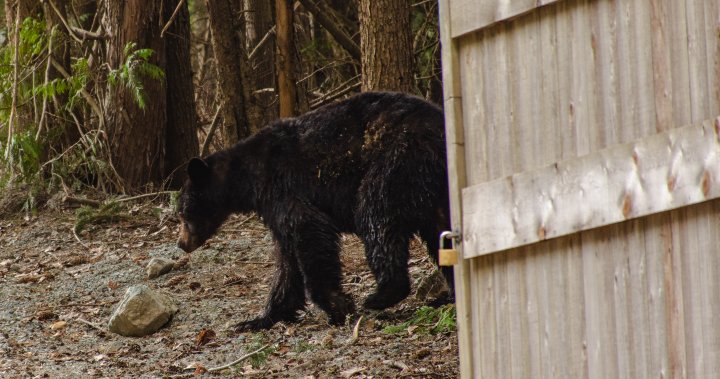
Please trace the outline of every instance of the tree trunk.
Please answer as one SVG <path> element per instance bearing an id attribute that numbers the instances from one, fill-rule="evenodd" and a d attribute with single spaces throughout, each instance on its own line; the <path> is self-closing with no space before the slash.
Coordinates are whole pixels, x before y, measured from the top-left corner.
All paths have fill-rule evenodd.
<path id="1" fill-rule="evenodd" d="M 362 61 L 362 91 L 385 90 L 407 92 L 413 92 L 413 63 L 412 32 L 410 22 L 410 5 L 408 0 L 359 0 L 359 11 Z"/>
<path id="2" fill-rule="evenodd" d="M 253 130 L 248 121 L 246 106 L 248 95 L 243 77 L 246 69 L 245 60 L 242 53 L 243 42 L 240 37 L 242 29 L 237 16 L 239 12 L 238 1 L 230 0 L 206 0 L 212 36 L 213 49 L 215 55 L 223 108 L 225 146 L 229 147 L 241 139 L 252 134 Z"/>
<path id="3" fill-rule="evenodd" d="M 174 188 L 181 186 L 185 178 L 185 170 L 179 168 L 189 161 L 189 159 L 198 155 L 199 145 L 197 135 L 197 120 L 190 52 L 190 20 L 187 2 L 183 2 L 180 11 L 163 37 L 167 54 L 167 64 L 165 69 L 167 90 L 167 120 L 165 168 L 165 176 L 170 179 L 170 185 Z M 165 0 L 163 4 L 163 22 L 168 22 L 176 6 L 176 1 Z"/>
<path id="4" fill-rule="evenodd" d="M 7 29 L 8 31 L 12 31 L 14 29 L 16 17 L 19 17 L 21 23 L 26 18 L 31 16 L 39 18 L 42 13 L 42 7 L 39 0 L 5 0 L 4 4 Z"/>
<path id="5" fill-rule="evenodd" d="M 249 66 L 252 70 L 248 76 L 248 81 L 246 86 L 250 95 L 248 99 L 248 116 L 250 125 L 257 129 L 276 119 L 278 115 L 276 99 L 276 93 L 267 89 L 274 89 L 276 76 L 274 51 L 275 41 L 274 17 L 273 15 L 274 5 L 271 1 L 263 0 L 244 0 L 245 10 L 246 49 L 249 60 Z"/>
<path id="6" fill-rule="evenodd" d="M 279 114 L 280 117 L 290 117 L 295 114 L 296 92 L 296 87 L 294 71 L 294 55 L 293 48 L 294 44 L 292 0 L 276 0 L 276 19 L 277 43 L 276 60 L 278 80 Z"/>
<path id="7" fill-rule="evenodd" d="M 161 81 L 145 78 L 141 78 L 148 101 L 144 110 L 136 104 L 132 93 L 121 83 L 108 87 L 104 105 L 105 122 L 113 165 L 119 175 L 124 180 L 125 190 L 134 190 L 148 183 L 160 184 L 165 170 L 165 133 L 167 121 L 166 108 L 166 86 Z M 125 1 L 104 1 L 103 27 L 110 36 L 106 46 L 106 63 L 114 69 L 122 65 L 125 59 L 124 50 L 127 43 L 132 42 L 137 43 L 137 48 L 150 48 L 155 52 L 149 61 L 162 68 L 166 67 L 164 46 L 160 37 L 161 23 L 160 1 L 127 0 Z"/>

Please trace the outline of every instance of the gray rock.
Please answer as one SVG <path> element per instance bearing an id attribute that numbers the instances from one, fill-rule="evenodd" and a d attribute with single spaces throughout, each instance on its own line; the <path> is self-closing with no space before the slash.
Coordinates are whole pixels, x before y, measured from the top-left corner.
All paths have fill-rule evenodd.
<path id="1" fill-rule="evenodd" d="M 109 331 L 125 336 L 145 336 L 153 333 L 168 323 L 178 309 L 169 297 L 161 293 L 155 291 L 144 285 L 135 285 L 127 289 L 124 299 L 119 304 L 109 320 Z"/>
<path id="2" fill-rule="evenodd" d="M 146 268 L 146 273 L 148 278 L 152 279 L 169 272 L 172 270 L 175 264 L 175 261 L 167 258 L 152 258 L 148 264 Z"/>
<path id="3" fill-rule="evenodd" d="M 442 273 L 438 270 L 435 270 L 430 276 L 423 278 L 420 282 L 416 291 L 416 299 L 423 301 L 427 301 L 432 300 L 449 291 L 449 288 Z"/>

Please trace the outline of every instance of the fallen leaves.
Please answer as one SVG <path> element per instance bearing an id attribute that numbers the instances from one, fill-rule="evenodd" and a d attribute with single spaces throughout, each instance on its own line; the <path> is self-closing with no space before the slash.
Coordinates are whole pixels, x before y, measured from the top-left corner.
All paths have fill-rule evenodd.
<path id="1" fill-rule="evenodd" d="M 212 340 L 215 339 L 216 335 L 215 331 L 211 329 L 205 329 L 203 328 L 198 334 L 195 339 L 195 346 L 199 348 L 200 347 L 207 344 L 208 343 Z"/>

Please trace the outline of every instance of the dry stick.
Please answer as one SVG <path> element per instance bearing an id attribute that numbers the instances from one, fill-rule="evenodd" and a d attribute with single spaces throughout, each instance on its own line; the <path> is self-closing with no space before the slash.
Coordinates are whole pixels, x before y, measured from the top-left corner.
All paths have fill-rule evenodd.
<path id="1" fill-rule="evenodd" d="M 9 158 L 12 142 L 12 137 L 14 130 L 14 119 L 17 118 L 17 113 L 16 106 L 17 108 L 18 84 L 18 79 L 19 73 L 18 69 L 19 61 L 19 21 L 20 17 L 16 18 L 14 36 L 14 64 L 13 75 L 12 96 L 10 116 L 8 122 L 8 132 L 7 145 L 5 153 L 5 159 Z M 19 8 L 19 3 L 18 1 L 16 13 L 19 16 L 20 13 Z"/>
<path id="2" fill-rule="evenodd" d="M 161 31 L 160 36 L 162 38 L 163 38 L 165 33 L 167 30 L 171 25 L 177 16 L 181 8 L 185 1 L 186 0 L 180 0 L 173 13 L 168 21 Z"/>
<path id="3" fill-rule="evenodd" d="M 100 39 L 104 39 L 108 36 L 100 32 L 100 29 L 96 32 L 89 31 L 69 25 L 67 21 L 63 16 L 52 0 L 47 1 L 53 9 L 53 10 L 61 21 L 68 33 L 73 39 L 79 43 L 84 42 L 77 35 L 81 36 L 85 39 L 91 39 L 95 40 Z"/>
<path id="4" fill-rule="evenodd" d="M 147 197 L 160 196 L 158 195 L 171 194 L 176 192 L 174 191 L 158 191 L 158 192 L 143 194 L 135 196 L 124 198 L 123 198 L 112 200 L 119 203 L 120 202 L 125 202 L 134 200 Z"/>
<path id="5" fill-rule="evenodd" d="M 104 118 L 101 110 L 99 106 L 93 97 L 84 88 L 80 88 L 79 92 L 88 103 L 92 109 L 97 115 L 99 119 L 100 128 L 104 128 Z M 54 68 L 66 79 L 70 79 L 71 75 L 53 58 L 49 57 Z"/>
<path id="6" fill-rule="evenodd" d="M 359 61 L 361 56 L 360 47 L 332 20 L 317 6 L 313 0 L 300 0 L 300 2 L 334 38 L 355 60 Z"/>
<path id="7" fill-rule="evenodd" d="M 206 371 L 210 372 L 213 372 L 220 371 L 227 368 L 231 367 L 257 354 L 269 347 L 272 344 L 267 344 L 254 351 L 244 355 L 234 361 L 224 365 L 211 368 L 210 368 Z"/>
<path id="8" fill-rule="evenodd" d="M 48 40 L 48 58 L 44 75 L 44 86 L 48 87 L 50 72 L 53 40 L 52 35 L 56 27 L 53 27 Z M 45 119 L 47 108 L 48 101 L 47 100 L 47 96 L 43 96 L 43 100 L 40 119 L 38 123 L 38 129 L 35 137 L 35 141 L 38 141 L 44 126 Z"/>
<path id="9" fill-rule="evenodd" d="M 107 331 L 101 327 L 89 321 L 85 320 L 81 318 L 77 318 L 76 321 L 80 322 L 93 328 L 96 329 L 104 334 L 107 334 Z"/>
<path id="10" fill-rule="evenodd" d="M 219 123 L 219 115 L 224 103 L 221 103 L 218 107 L 211 123 L 211 126 L 206 137 L 201 149 L 200 156 L 202 157 L 206 155 L 208 151 L 213 135 Z"/>
<path id="11" fill-rule="evenodd" d="M 89 250 L 90 250 L 90 246 L 84 243 L 80 238 L 76 232 L 74 226 L 72 229 L 72 233 L 74 237 L 77 241 L 79 243 L 85 248 Z"/>
<path id="12" fill-rule="evenodd" d="M 252 59 L 262 46 L 268 41 L 270 36 L 274 34 L 275 32 L 276 27 L 274 25 L 258 43 L 248 56 L 248 60 L 252 60 Z"/>

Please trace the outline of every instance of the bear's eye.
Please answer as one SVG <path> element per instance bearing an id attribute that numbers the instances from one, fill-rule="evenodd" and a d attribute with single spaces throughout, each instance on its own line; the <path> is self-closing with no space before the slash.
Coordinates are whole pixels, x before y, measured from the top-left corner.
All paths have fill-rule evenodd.
<path id="1" fill-rule="evenodd" d="M 186 221 L 184 221 L 184 224 L 187 231 L 191 234 L 195 234 L 195 232 L 196 230 L 194 225 Z"/>

